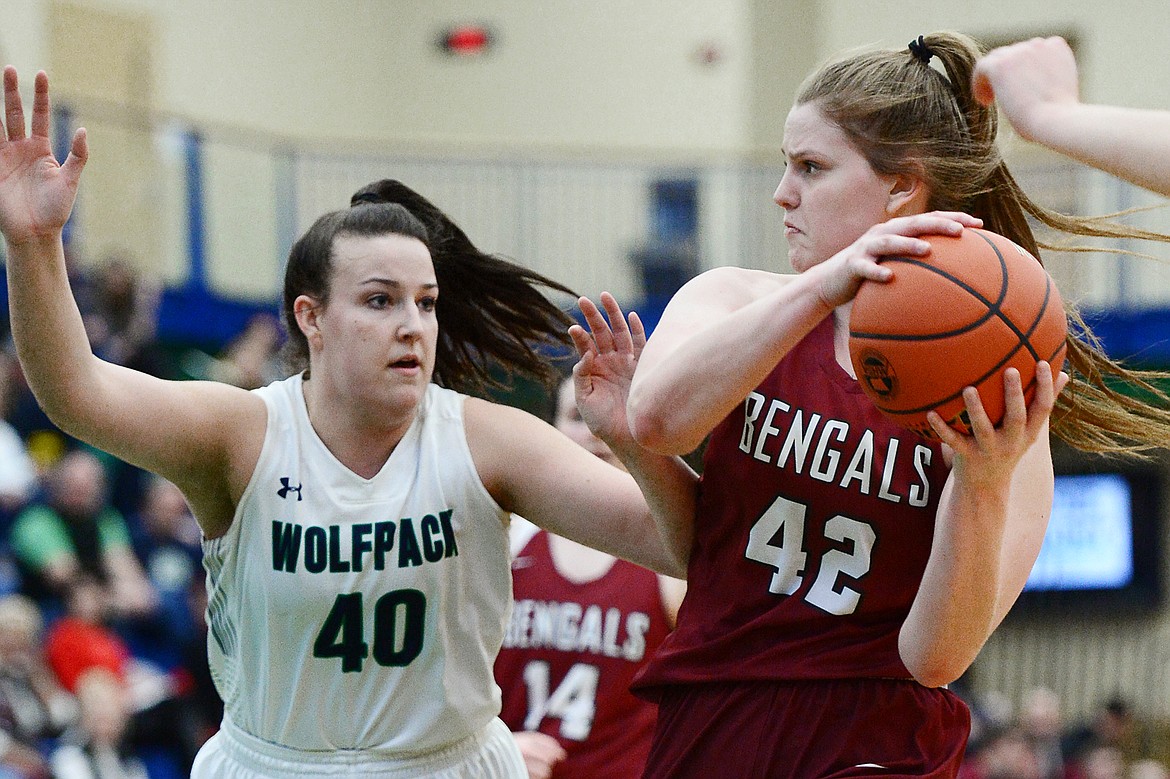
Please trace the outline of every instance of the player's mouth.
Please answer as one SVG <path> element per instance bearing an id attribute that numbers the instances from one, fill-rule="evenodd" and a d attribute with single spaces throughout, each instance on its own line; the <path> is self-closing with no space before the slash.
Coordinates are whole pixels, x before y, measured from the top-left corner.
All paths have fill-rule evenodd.
<path id="1" fill-rule="evenodd" d="M 395 370 L 400 372 L 412 374 L 417 373 L 421 368 L 421 362 L 417 356 L 413 354 L 408 354 L 390 363 L 390 367 Z"/>

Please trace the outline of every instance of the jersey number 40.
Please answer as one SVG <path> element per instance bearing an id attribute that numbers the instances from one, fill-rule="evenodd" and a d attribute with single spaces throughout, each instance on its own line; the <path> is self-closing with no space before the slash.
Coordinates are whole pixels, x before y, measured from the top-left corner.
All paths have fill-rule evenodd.
<path id="1" fill-rule="evenodd" d="M 338 595 L 314 642 L 313 655 L 320 658 L 341 658 L 343 673 L 361 672 L 364 660 L 371 655 L 380 666 L 401 667 L 411 663 L 422 651 L 425 625 L 426 599 L 424 593 L 415 589 L 400 589 L 384 594 L 373 605 L 373 651 L 366 640 L 362 593 L 347 593 Z"/>

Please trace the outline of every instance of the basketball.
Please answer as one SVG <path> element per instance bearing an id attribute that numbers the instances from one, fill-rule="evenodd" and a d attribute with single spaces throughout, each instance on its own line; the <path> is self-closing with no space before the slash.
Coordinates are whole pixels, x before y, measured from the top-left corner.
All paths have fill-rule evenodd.
<path id="1" fill-rule="evenodd" d="M 966 228 L 960 236 L 923 236 L 932 245 L 928 255 L 921 257 L 889 256 L 880 261 L 894 272 L 889 282 L 863 282 L 850 313 L 849 355 L 860 385 L 882 413 L 903 426 L 927 438 L 938 439 L 925 417 L 933 409 L 952 427 L 969 435 L 971 430 L 962 395 L 964 387 L 975 386 L 990 420 L 998 426 L 1005 413 L 1003 373 L 1009 366 L 1018 369 L 1028 403 L 1035 393 L 1035 362 L 1045 359 L 1058 371 L 1065 357 L 1066 315 L 1057 287 L 1037 259 L 1007 238 L 986 230 Z"/>

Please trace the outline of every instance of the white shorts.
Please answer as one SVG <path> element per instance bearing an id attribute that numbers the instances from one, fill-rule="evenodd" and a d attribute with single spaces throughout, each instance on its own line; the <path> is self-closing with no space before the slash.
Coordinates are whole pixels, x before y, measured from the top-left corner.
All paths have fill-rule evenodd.
<path id="1" fill-rule="evenodd" d="M 414 779 L 418 777 L 433 777 L 437 779 L 527 779 L 528 775 L 520 752 L 509 729 L 499 718 L 495 718 L 482 732 L 440 750 L 404 759 L 391 759 L 361 751 L 303 752 L 268 743 L 245 733 L 225 719 L 222 728 L 200 750 L 193 765 L 191 779 L 286 779 L 292 777 L 342 777 L 390 779 Z"/>

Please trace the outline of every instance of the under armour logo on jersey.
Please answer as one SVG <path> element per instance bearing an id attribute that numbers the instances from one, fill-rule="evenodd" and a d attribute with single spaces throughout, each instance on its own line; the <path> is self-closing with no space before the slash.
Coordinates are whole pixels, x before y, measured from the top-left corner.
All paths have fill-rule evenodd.
<path id="1" fill-rule="evenodd" d="M 279 482 L 283 485 L 278 491 L 279 498 L 287 498 L 289 493 L 295 492 L 297 501 L 303 500 L 301 492 L 303 485 L 291 486 L 289 477 L 281 477 Z"/>

